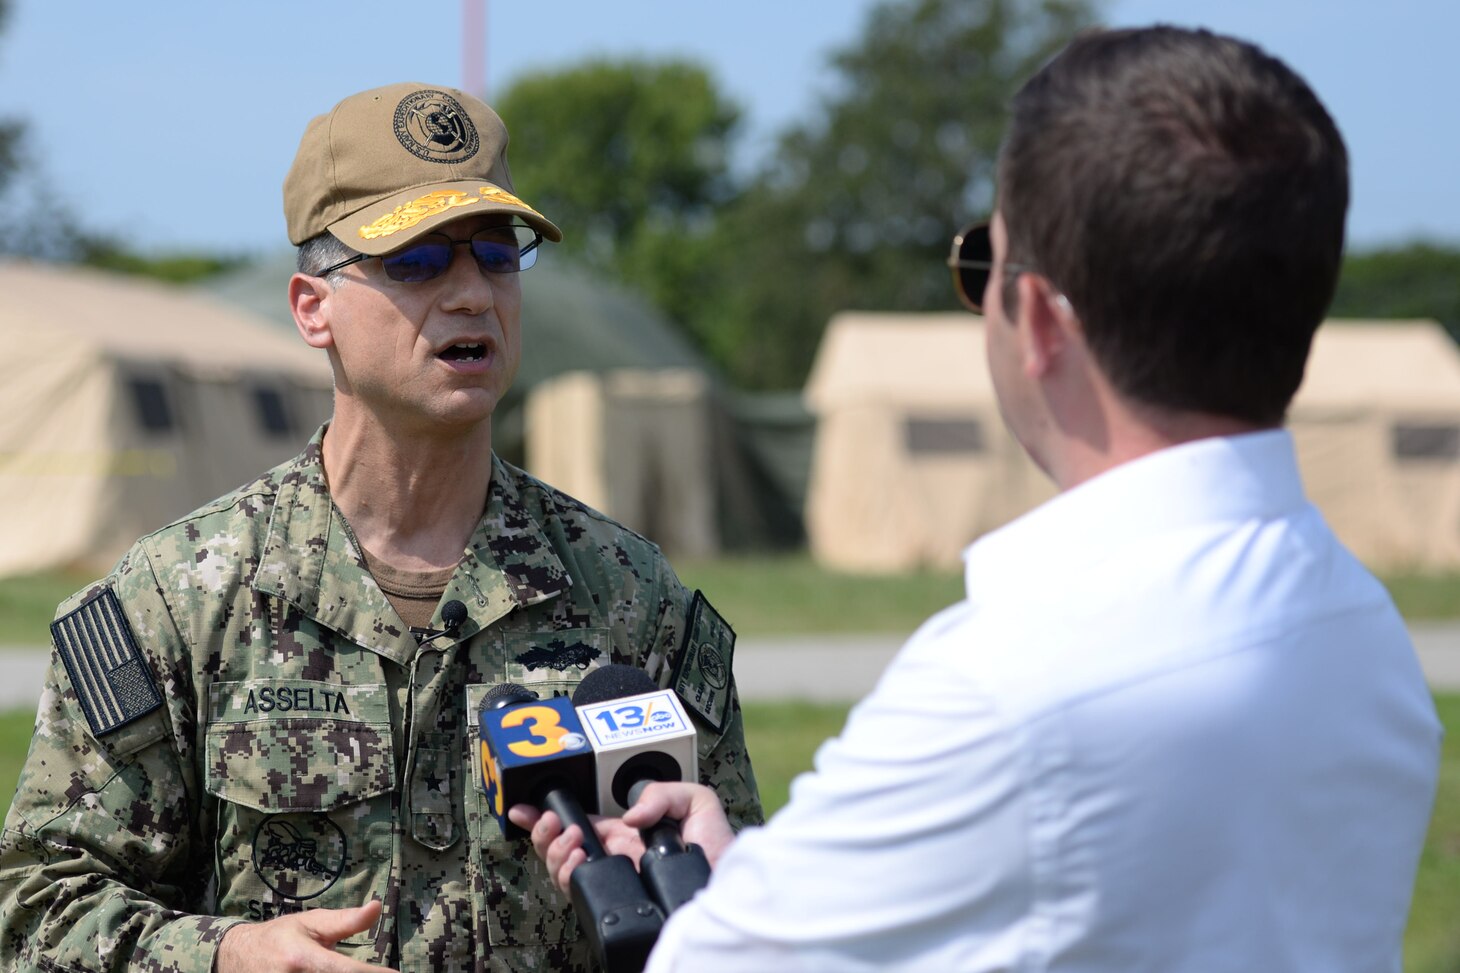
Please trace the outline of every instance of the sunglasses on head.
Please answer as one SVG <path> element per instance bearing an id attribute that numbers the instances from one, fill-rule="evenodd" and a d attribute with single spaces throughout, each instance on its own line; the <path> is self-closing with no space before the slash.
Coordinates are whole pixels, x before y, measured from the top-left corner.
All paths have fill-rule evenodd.
<path id="1" fill-rule="evenodd" d="M 529 269 L 535 262 L 542 235 L 530 227 L 518 225 L 483 228 L 466 240 L 455 240 L 441 233 L 427 234 L 406 247 L 378 257 L 388 277 L 398 282 L 425 282 L 440 276 L 449 268 L 457 247 L 468 246 L 480 270 L 492 274 L 510 274 Z M 369 255 L 358 254 L 321 270 L 313 276 L 322 277 L 355 263 L 373 258 Z"/>
<path id="2" fill-rule="evenodd" d="M 955 290 L 962 304 L 975 313 L 982 313 L 983 297 L 995 265 L 989 223 L 975 223 L 964 228 L 953 239 L 947 264 L 951 270 Z M 1016 274 L 1035 272 L 1035 268 L 1021 264 L 1003 262 L 1002 269 Z"/>

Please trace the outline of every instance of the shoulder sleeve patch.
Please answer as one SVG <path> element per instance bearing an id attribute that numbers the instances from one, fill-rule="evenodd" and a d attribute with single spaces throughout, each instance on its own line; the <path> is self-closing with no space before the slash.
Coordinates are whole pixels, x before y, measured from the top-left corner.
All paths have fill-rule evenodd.
<path id="1" fill-rule="evenodd" d="M 160 697 L 114 591 L 106 588 L 51 625 L 52 638 L 94 735 L 99 737 L 117 730 L 161 705 Z"/>
<path id="2" fill-rule="evenodd" d="M 689 709 L 700 717 L 718 734 L 723 731 L 729 717 L 733 652 L 736 636 L 733 630 L 710 604 L 701 591 L 696 590 L 688 614 L 685 639 L 681 647 L 671 682 L 673 689 Z"/>

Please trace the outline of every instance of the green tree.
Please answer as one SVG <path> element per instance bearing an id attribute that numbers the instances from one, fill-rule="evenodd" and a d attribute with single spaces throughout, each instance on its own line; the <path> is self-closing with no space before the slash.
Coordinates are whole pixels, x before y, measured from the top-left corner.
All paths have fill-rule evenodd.
<path id="1" fill-rule="evenodd" d="M 24 126 L 19 120 L 5 118 L 0 120 L 0 204 L 13 213 L 13 206 L 8 205 L 16 192 L 17 178 L 22 170 L 22 157 Z M 10 14 L 11 0 L 0 0 L 0 34 L 4 33 Z M 11 232 L 0 230 L 0 253 L 10 252 L 14 243 Z"/>
<path id="2" fill-rule="evenodd" d="M 1460 248 L 1442 246 L 1434 243 L 1417 242 L 1401 247 L 1370 250 L 1346 256 L 1330 315 L 1345 318 L 1432 318 L 1440 321 L 1452 334 L 1460 338 Z"/>
<path id="3" fill-rule="evenodd" d="M 873 10 L 858 42 L 833 58 L 835 86 L 823 103 L 821 116 L 784 134 L 771 165 L 735 200 L 718 225 L 709 275 L 694 306 L 682 310 L 689 328 L 741 385 L 756 388 L 800 387 L 828 318 L 839 309 L 937 310 L 955 306 L 943 260 L 948 243 L 960 223 L 992 206 L 995 160 L 1010 97 L 1017 87 L 1094 15 L 1086 0 L 887 0 Z"/>
<path id="4" fill-rule="evenodd" d="M 639 289 L 680 324 L 744 388 L 799 388 L 829 316 L 842 308 L 922 310 L 954 306 L 941 258 L 958 223 L 992 204 L 993 165 L 1010 95 L 1023 80 L 1093 16 L 1088 0 L 884 0 L 870 15 L 859 42 L 833 57 L 834 86 L 813 118 L 786 133 L 765 170 L 736 186 L 727 162 L 739 115 L 702 68 L 682 62 L 592 62 L 569 70 L 522 77 L 496 103 L 512 134 L 518 191 L 564 228 L 563 254 L 614 274 Z"/>
<path id="5" fill-rule="evenodd" d="M 0 194 L 5 190 L 18 163 L 17 149 L 21 131 L 21 126 L 13 120 L 0 120 Z M 0 0 L 0 34 L 3 34 L 10 15 L 11 0 Z"/>
<path id="6" fill-rule="evenodd" d="M 727 157 L 740 112 L 722 96 L 704 69 L 683 61 L 594 61 L 562 71 L 529 75 L 513 83 L 496 106 L 512 134 L 512 157 L 519 162 L 513 177 L 518 193 L 564 228 L 563 254 L 612 273 L 643 290 L 656 304 L 672 305 L 694 241 L 705 238 L 718 210 L 734 193 Z"/>

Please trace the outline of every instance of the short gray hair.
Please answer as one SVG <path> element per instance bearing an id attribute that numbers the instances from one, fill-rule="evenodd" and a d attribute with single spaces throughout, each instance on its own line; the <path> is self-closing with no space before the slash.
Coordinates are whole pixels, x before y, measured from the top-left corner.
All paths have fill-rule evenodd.
<path id="1" fill-rule="evenodd" d="M 321 276 L 320 271 L 355 256 L 357 252 L 351 249 L 332 234 L 326 231 L 308 239 L 297 248 L 296 265 L 298 272 L 310 276 Z M 339 283 L 340 275 L 336 272 L 327 276 L 331 284 Z"/>

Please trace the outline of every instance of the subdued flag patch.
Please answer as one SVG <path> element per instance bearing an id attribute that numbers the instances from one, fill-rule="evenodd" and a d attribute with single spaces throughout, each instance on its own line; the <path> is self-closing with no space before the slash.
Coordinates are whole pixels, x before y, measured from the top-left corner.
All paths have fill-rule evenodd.
<path id="1" fill-rule="evenodd" d="M 161 700 L 114 591 L 106 588 L 51 625 L 52 638 L 94 735 L 99 737 L 116 730 L 159 707 Z"/>

